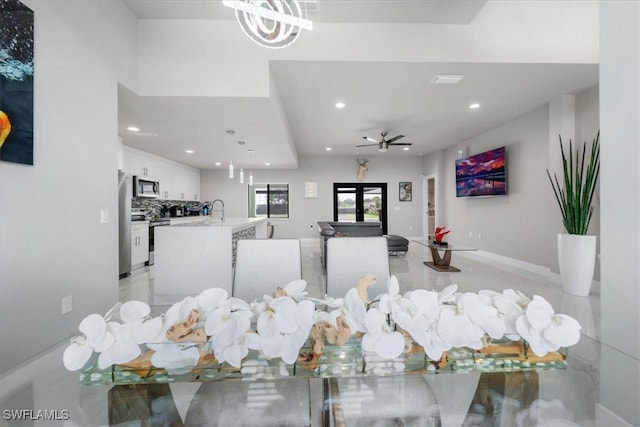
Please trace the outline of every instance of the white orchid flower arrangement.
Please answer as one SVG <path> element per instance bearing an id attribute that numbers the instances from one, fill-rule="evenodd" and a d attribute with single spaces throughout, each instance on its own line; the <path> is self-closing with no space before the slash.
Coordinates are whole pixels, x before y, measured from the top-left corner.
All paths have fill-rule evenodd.
<path id="1" fill-rule="evenodd" d="M 98 368 L 103 369 L 118 365 L 141 372 L 163 369 L 172 374 L 183 374 L 212 363 L 225 363 L 239 370 L 250 351 L 258 351 L 265 359 L 279 358 L 288 365 L 303 361 L 307 369 L 316 367 L 326 344 L 344 344 L 352 337 L 360 338 L 361 350 L 390 361 L 421 348 L 431 360 L 438 361 L 452 348 L 463 347 L 480 350 L 493 340 L 505 338 L 514 341 L 525 340 L 536 355 L 540 356 L 577 343 L 580 337 L 580 324 L 568 315 L 556 314 L 550 304 L 540 296 L 528 297 L 515 289 L 499 292 L 460 293 L 454 284 L 439 292 L 421 289 L 401 294 L 396 276 L 388 278 L 388 291 L 370 301 L 366 289 L 377 281 L 373 275 L 366 275 L 341 298 L 327 297 L 321 301 L 307 298 L 305 280 L 296 280 L 251 304 L 228 295 L 227 291 L 219 288 L 206 289 L 195 297 L 188 297 L 170 307 L 164 314 L 152 318 L 150 306 L 137 300 L 115 305 L 106 315 L 92 314 L 81 321 L 78 335 L 72 339 L 63 356 L 63 366 L 72 371 L 83 369 L 95 352 Z M 300 352 L 308 342 L 309 352 Z"/>

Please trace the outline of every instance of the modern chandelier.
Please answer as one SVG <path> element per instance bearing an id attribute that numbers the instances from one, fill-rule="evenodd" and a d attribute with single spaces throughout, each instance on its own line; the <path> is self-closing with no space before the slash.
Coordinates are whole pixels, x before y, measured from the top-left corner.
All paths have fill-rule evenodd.
<path id="1" fill-rule="evenodd" d="M 264 47 L 276 49 L 290 46 L 299 36 L 302 29 L 312 30 L 312 22 L 304 17 L 303 12 L 306 16 L 306 8 L 302 8 L 298 0 L 222 0 L 223 5 L 233 8 L 236 12 L 236 18 L 242 29 L 248 37 L 256 43 Z"/>

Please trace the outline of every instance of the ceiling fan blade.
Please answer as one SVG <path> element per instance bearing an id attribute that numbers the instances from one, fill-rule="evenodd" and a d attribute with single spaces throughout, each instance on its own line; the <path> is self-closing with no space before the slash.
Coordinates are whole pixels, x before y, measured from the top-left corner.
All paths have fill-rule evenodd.
<path id="1" fill-rule="evenodd" d="M 378 146 L 379 144 L 380 143 L 375 143 L 373 144 L 363 144 L 355 146 L 357 147 L 361 147 L 374 146 Z"/>
<path id="2" fill-rule="evenodd" d="M 365 137 L 361 137 L 364 139 L 375 143 L 380 143 L 380 141 L 374 139 L 369 137 L 363 136 Z"/>
<path id="3" fill-rule="evenodd" d="M 399 139 L 404 138 L 404 135 L 398 135 L 388 140 L 386 140 L 386 142 L 391 143 Z"/>
<path id="4" fill-rule="evenodd" d="M 410 146 L 414 143 L 401 143 L 395 142 L 397 143 L 389 143 L 389 145 L 400 146 Z"/>

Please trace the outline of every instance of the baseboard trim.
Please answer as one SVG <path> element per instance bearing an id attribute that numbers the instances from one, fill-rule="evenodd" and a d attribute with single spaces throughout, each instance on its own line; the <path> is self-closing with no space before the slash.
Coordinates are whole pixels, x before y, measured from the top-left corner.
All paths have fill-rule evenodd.
<path id="1" fill-rule="evenodd" d="M 559 284 L 559 274 L 551 272 L 550 268 L 509 257 L 483 250 L 476 250 L 478 251 L 460 252 L 456 252 L 456 255 L 465 256 L 469 258 L 474 258 L 478 257 L 491 260 L 497 262 L 532 273 L 547 277 L 557 276 L 558 282 Z"/>

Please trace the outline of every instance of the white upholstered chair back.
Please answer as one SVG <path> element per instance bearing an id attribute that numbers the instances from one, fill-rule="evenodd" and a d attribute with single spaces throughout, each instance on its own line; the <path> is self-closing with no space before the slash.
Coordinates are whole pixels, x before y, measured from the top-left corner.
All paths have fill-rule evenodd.
<path id="1" fill-rule="evenodd" d="M 377 283 L 368 289 L 369 298 L 372 299 L 379 294 L 387 291 L 389 272 L 389 264 L 387 240 L 383 237 L 334 237 L 327 240 L 327 295 L 335 298 L 344 296 L 349 289 L 356 286 L 359 278 L 370 273 L 376 275 Z"/>
<path id="2" fill-rule="evenodd" d="M 301 248 L 299 239 L 249 239 L 237 241 L 237 246 L 235 270 L 232 292 L 233 296 L 249 302 L 256 300 L 261 300 L 263 295 L 273 293 L 278 286 L 282 287 L 291 281 L 302 278 Z"/>

